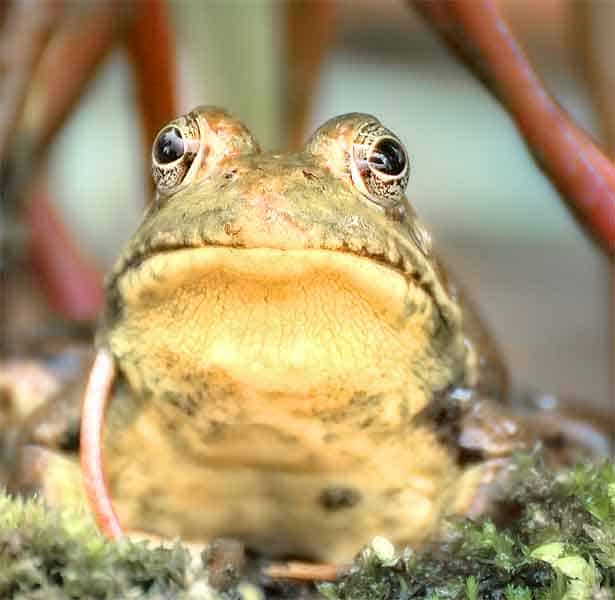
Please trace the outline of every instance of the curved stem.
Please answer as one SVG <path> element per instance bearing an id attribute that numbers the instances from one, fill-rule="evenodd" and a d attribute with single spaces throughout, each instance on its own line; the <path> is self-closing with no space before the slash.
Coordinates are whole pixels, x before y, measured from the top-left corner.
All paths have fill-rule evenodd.
<path id="1" fill-rule="evenodd" d="M 413 0 L 414 4 L 449 45 L 468 65 L 507 109 L 536 159 L 576 215 L 579 221 L 610 256 L 615 248 L 615 166 L 586 133 L 576 126 L 566 113 L 546 91 L 505 21 L 492 0 L 458 0 L 447 2 L 432 2 L 428 0 Z"/>
<path id="2" fill-rule="evenodd" d="M 112 505 L 104 478 L 102 452 L 102 440 L 105 411 L 116 372 L 113 356 L 106 350 L 100 349 L 97 354 L 91 370 L 82 405 L 81 420 L 80 449 L 81 467 L 86 495 L 87 499 L 94 514 L 96 522 L 101 531 L 111 539 L 117 539 L 124 534 Z"/>
<path id="3" fill-rule="evenodd" d="M 177 88 L 176 47 L 173 34 L 169 3 L 162 0 L 150 0 L 146 2 L 138 2 L 133 5 L 134 16 L 132 24 L 128 29 L 124 41 L 130 59 L 134 68 L 134 82 L 138 109 L 140 113 L 143 130 L 143 141 L 148 152 L 157 133 L 164 124 L 177 116 Z M 153 197 L 149 161 L 146 161 L 147 180 L 148 186 L 147 193 L 148 197 Z"/>
<path id="4" fill-rule="evenodd" d="M 36 282 L 43 291 L 49 304 L 62 315 L 78 321 L 94 321 L 99 313 L 103 302 L 102 276 L 94 264 L 78 247 L 55 210 L 50 196 L 45 177 L 39 177 L 33 184 L 31 201 L 24 211 L 23 218 L 32 232 L 28 240 L 28 249 L 31 265 L 36 275 Z"/>

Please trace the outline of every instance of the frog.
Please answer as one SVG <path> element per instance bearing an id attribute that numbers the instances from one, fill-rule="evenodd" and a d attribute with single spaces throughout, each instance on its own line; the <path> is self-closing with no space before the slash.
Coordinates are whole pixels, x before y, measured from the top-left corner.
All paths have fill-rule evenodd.
<path id="1" fill-rule="evenodd" d="M 420 546 L 435 533 L 446 516 L 484 511 L 486 488 L 512 454 L 537 440 L 504 405 L 508 376 L 492 336 L 463 292 L 449 277 L 433 249 L 432 239 L 406 194 L 411 169 L 409 153 L 399 137 L 372 115 L 353 112 L 331 119 L 318 128 L 299 153 L 264 152 L 246 126 L 223 109 L 203 105 L 163 126 L 154 141 L 151 156 L 156 195 L 105 281 L 106 300 L 95 343 L 111 356 L 119 373 L 106 412 L 102 449 L 108 492 L 123 528 L 158 536 L 193 541 L 232 537 L 269 556 L 296 557 L 336 564 L 347 563 L 372 538 L 383 535 L 397 545 Z M 73 402 L 73 420 L 83 418 Z"/>

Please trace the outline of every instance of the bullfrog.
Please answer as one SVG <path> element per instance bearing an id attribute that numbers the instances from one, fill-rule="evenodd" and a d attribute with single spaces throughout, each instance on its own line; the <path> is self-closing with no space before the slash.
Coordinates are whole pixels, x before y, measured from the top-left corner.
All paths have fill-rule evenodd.
<path id="1" fill-rule="evenodd" d="M 383 535 L 396 544 L 420 544 L 436 531 L 444 516 L 482 510 L 483 490 L 503 460 L 530 443 L 527 430 L 499 404 L 506 394 L 507 376 L 492 338 L 468 300 L 448 277 L 433 251 L 431 238 L 406 195 L 411 167 L 409 154 L 400 139 L 372 115 L 352 113 L 329 120 L 314 133 L 300 153 L 265 153 L 243 123 L 219 108 L 200 107 L 164 126 L 152 145 L 152 170 L 157 194 L 106 280 L 106 304 L 97 335 L 97 346 L 110 354 L 118 372 L 106 416 L 102 451 L 109 494 L 124 529 L 199 541 L 230 536 L 269 556 L 293 556 L 335 563 L 347 562 L 371 538 Z"/>

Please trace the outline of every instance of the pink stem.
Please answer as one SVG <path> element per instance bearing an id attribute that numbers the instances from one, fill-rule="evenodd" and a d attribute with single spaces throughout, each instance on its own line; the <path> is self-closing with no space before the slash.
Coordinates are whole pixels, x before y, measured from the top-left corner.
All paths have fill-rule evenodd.
<path id="1" fill-rule="evenodd" d="M 432 2 L 428 0 L 413 0 L 415 5 L 444 39 L 469 65 L 506 107 L 539 163 L 585 228 L 610 255 L 615 249 L 615 167 L 607 156 L 599 149 L 588 135 L 574 124 L 566 113 L 545 90 L 511 31 L 492 0 L 455 0 L 447 2 Z"/>
<path id="2" fill-rule="evenodd" d="M 33 76 L 54 32 L 57 28 L 63 12 L 63 2 L 59 1 L 40 3 L 35 7 L 32 3 L 20 2 L 2 4 L 1 10 L 3 14 L 0 33 L 0 79 L 1 83 L 0 104 L 0 164 L 7 160 L 12 148 L 12 143 L 16 137 L 17 127 L 22 118 L 28 94 L 31 90 Z"/>
<path id="3" fill-rule="evenodd" d="M 69 234 L 53 207 L 46 185 L 46 178 L 39 178 L 34 187 L 30 204 L 25 207 L 24 218 L 31 233 L 29 240 L 29 257 L 37 276 L 37 280 L 51 306 L 66 317 L 78 320 L 95 320 L 98 314 L 103 301 L 102 276 L 93 264 L 86 259 Z"/>
<path id="4" fill-rule="evenodd" d="M 148 151 L 157 133 L 164 124 L 177 116 L 176 49 L 167 3 L 162 0 L 148 0 L 148 2 L 136 3 L 133 22 L 125 38 L 128 55 L 134 65 L 134 79 L 138 108 L 140 112 L 144 133 L 145 146 Z"/>
<path id="5" fill-rule="evenodd" d="M 38 76 L 37 92 L 42 97 L 37 99 L 43 107 L 30 122 L 27 130 L 22 134 L 30 136 L 35 145 L 34 151 L 38 166 L 42 161 L 59 131 L 72 113 L 97 73 L 100 66 L 113 48 L 115 43 L 131 24 L 133 11 L 132 6 L 114 2 L 92 3 L 92 5 L 66 21 L 56 34 L 54 41 L 42 62 Z"/>
<path id="6" fill-rule="evenodd" d="M 83 401 L 82 408 L 80 442 L 81 466 L 86 496 L 95 517 L 96 522 L 101 531 L 111 539 L 118 539 L 124 534 L 110 499 L 104 476 L 102 451 L 103 429 L 105 412 L 116 371 L 113 358 L 107 350 L 99 349 L 92 367 Z"/>

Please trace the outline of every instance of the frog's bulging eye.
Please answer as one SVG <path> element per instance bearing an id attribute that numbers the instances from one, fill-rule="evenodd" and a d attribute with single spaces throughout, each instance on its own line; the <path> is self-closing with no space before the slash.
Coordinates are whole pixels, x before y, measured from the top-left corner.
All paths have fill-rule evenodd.
<path id="1" fill-rule="evenodd" d="M 159 133 L 155 141 L 153 151 L 154 156 L 157 162 L 161 164 L 168 164 L 181 158 L 185 151 L 185 145 L 180 130 L 176 127 L 168 127 Z"/>
<path id="2" fill-rule="evenodd" d="M 353 182 L 358 189 L 373 202 L 385 208 L 390 208 L 399 204 L 403 199 L 409 176 L 409 162 L 406 150 L 396 136 L 377 121 L 370 121 L 359 128 L 353 142 L 353 152 L 351 166 L 351 174 Z"/>
<path id="3" fill-rule="evenodd" d="M 378 142 L 373 148 L 368 160 L 371 167 L 386 175 L 395 176 L 401 175 L 404 171 L 407 161 L 405 151 L 401 145 L 397 140 L 390 138 L 385 138 Z"/>
<path id="4" fill-rule="evenodd" d="M 162 129 L 155 138 L 152 148 L 152 173 L 154 181 L 159 192 L 166 194 L 173 192 L 176 187 L 184 181 L 194 160 L 200 146 L 200 132 L 198 124 L 195 118 L 190 114 L 174 121 Z"/>

